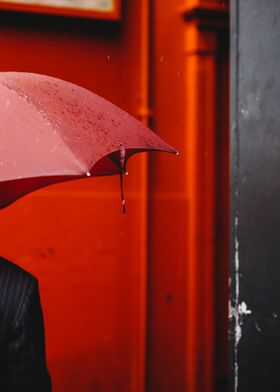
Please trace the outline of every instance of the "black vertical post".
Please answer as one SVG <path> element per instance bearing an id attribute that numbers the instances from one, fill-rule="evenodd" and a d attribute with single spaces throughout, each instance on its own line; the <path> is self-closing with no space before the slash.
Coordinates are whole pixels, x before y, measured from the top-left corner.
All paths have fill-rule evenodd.
<path id="1" fill-rule="evenodd" d="M 231 0 L 231 7 L 231 228 L 230 330 L 231 354 L 231 375 L 230 390 L 241 392 L 280 392 L 280 386 L 280 0 Z"/>

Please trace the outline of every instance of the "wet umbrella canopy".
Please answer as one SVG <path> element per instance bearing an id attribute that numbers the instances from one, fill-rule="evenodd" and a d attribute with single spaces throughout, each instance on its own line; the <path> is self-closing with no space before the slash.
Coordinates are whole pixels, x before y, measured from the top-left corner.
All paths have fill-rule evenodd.
<path id="1" fill-rule="evenodd" d="M 1 72 L 0 78 L 0 207 L 4 207 L 24 195 L 38 188 L 54 183 L 83 177 L 98 176 L 124 173 L 127 159 L 135 153 L 143 151 L 161 151 L 176 153 L 176 151 L 145 126 L 125 112 L 108 101 L 85 89 L 71 83 L 47 76 L 29 73 Z"/>

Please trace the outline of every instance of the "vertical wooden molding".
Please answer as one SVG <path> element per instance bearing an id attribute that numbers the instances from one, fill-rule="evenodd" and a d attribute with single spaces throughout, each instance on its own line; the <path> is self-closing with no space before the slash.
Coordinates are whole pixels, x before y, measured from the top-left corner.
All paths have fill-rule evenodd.
<path id="1" fill-rule="evenodd" d="M 227 10 L 214 2 L 207 4 L 193 1 L 191 5 L 183 12 L 186 22 L 185 48 L 186 58 L 186 101 L 187 157 L 187 186 L 189 202 L 188 236 L 187 240 L 188 248 L 187 271 L 187 309 L 186 372 L 187 388 L 188 392 L 214 392 L 215 362 L 214 346 L 215 342 L 215 308 L 214 265 L 216 253 L 215 244 L 215 236 L 216 224 L 215 220 L 216 186 L 216 174 L 217 88 L 217 50 L 219 29 L 226 26 L 228 17 Z"/>
<path id="2" fill-rule="evenodd" d="M 148 249 L 148 158 L 147 154 L 143 154 L 140 158 L 140 175 L 141 201 L 140 234 L 139 281 L 139 363 L 139 379 L 137 392 L 144 392 L 146 383 L 146 372 L 147 328 L 147 283 L 148 279 L 147 275 Z M 149 67 L 150 63 L 149 58 L 149 40 L 150 36 L 149 21 L 149 0 L 141 0 L 140 31 L 140 106 L 138 110 L 138 117 L 141 122 L 148 126 L 150 113 L 149 106 Z"/>
<path id="3" fill-rule="evenodd" d="M 216 163 L 218 103 L 218 53 L 219 35 L 223 30 L 228 29 L 228 1 L 187 0 L 183 15 L 186 22 L 185 44 L 186 62 L 186 124 L 187 133 L 186 137 L 187 155 L 187 187 L 189 202 L 189 212 L 187 246 L 188 244 L 187 273 L 186 279 L 187 285 L 187 311 L 186 370 L 187 392 L 214 392 L 216 371 L 215 356 L 215 280 L 216 238 L 216 206 L 217 174 Z"/>

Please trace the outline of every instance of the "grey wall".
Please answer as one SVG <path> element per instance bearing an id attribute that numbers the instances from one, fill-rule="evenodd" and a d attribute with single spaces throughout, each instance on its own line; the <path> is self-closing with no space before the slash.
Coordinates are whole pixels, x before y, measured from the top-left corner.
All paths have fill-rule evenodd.
<path id="1" fill-rule="evenodd" d="M 231 391 L 280 392 L 280 0 L 232 0 L 231 5 L 231 197 L 231 314 L 230 334 L 231 344 Z"/>

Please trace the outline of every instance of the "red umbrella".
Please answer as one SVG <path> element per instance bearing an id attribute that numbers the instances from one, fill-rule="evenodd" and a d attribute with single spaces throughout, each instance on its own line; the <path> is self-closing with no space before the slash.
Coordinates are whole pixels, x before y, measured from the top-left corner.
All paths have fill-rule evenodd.
<path id="1" fill-rule="evenodd" d="M 27 193 L 50 184 L 77 178 L 125 173 L 127 159 L 135 153 L 145 151 L 161 151 L 176 153 L 174 149 L 167 144 L 148 128 L 125 112 L 108 101 L 85 89 L 71 83 L 51 77 L 32 73 L 0 72 L 0 208 L 6 206 Z"/>

